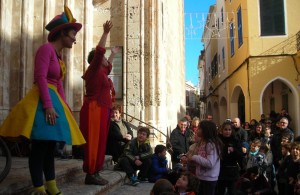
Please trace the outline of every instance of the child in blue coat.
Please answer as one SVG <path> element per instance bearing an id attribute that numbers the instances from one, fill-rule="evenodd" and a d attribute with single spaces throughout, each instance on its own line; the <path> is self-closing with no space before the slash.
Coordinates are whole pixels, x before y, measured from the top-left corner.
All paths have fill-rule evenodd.
<path id="1" fill-rule="evenodd" d="M 166 158 L 166 154 L 167 150 L 166 146 L 162 145 L 157 145 L 154 150 L 155 152 L 151 159 L 151 164 L 149 180 L 151 182 L 156 182 L 158 179 L 163 178 L 167 178 L 167 177 L 169 170 L 167 164 L 168 162 Z"/>

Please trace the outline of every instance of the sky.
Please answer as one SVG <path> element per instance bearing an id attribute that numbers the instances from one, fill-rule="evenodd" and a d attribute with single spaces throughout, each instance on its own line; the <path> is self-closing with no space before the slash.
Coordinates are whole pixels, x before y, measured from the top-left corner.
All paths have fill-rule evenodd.
<path id="1" fill-rule="evenodd" d="M 185 26 L 185 53 L 186 75 L 186 81 L 191 81 L 195 87 L 198 85 L 198 78 L 199 76 L 197 68 L 198 60 L 201 50 L 203 50 L 203 44 L 201 40 L 203 29 L 203 25 L 206 19 L 207 15 L 210 6 L 216 3 L 216 0 L 184 0 Z"/>

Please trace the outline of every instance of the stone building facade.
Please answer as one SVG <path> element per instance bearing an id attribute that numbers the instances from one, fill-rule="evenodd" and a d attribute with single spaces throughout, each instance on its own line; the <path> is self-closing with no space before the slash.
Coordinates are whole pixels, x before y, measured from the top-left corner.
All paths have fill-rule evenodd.
<path id="1" fill-rule="evenodd" d="M 119 64 L 115 71 L 119 70 L 118 80 L 113 78 L 119 94 L 117 102 L 123 105 L 124 112 L 153 126 L 164 132 L 169 128 L 175 128 L 179 117 L 185 116 L 185 75 L 184 52 L 184 9 L 183 0 L 178 1 L 168 0 L 35 0 L 0 0 L 0 123 L 4 120 L 10 110 L 31 88 L 33 84 L 33 72 L 35 52 L 40 45 L 46 42 L 48 33 L 43 27 L 55 16 L 63 12 L 63 4 L 68 5 L 77 21 L 83 24 L 83 28 L 78 34 L 76 43 L 71 50 L 64 50 L 63 57 L 67 67 L 67 75 L 64 83 L 67 100 L 77 120 L 83 100 L 84 86 L 81 76 L 88 65 L 86 59 L 89 52 L 98 43 L 103 31 L 102 25 L 107 20 L 111 20 L 114 26 L 107 41 L 107 47 L 120 46 L 123 51 L 120 55 Z M 131 121 L 139 125 L 136 119 Z"/>

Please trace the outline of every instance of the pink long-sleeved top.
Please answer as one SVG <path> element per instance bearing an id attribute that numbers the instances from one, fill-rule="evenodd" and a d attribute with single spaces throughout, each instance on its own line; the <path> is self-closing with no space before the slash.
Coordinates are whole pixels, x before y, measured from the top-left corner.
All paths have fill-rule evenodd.
<path id="1" fill-rule="evenodd" d="M 42 101 L 44 109 L 53 107 L 48 88 L 48 83 L 49 83 L 57 87 L 57 90 L 63 100 L 65 101 L 65 97 L 62 80 L 62 74 L 58 56 L 56 53 L 55 49 L 51 43 L 46 43 L 39 48 L 36 53 L 35 59 L 34 76 L 34 82 L 38 87 L 40 93 L 40 97 Z"/>
<path id="2" fill-rule="evenodd" d="M 217 181 L 218 179 L 219 174 L 220 170 L 220 158 L 215 145 L 214 143 L 209 143 L 205 144 L 200 144 L 199 148 L 198 149 L 198 154 L 192 156 L 192 160 L 196 162 L 197 163 L 196 170 L 196 175 L 200 180 L 211 181 Z"/>

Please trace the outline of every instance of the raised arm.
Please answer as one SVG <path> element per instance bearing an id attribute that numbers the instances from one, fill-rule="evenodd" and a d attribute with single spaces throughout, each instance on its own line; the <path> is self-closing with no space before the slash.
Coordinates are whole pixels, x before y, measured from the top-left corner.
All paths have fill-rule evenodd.
<path id="1" fill-rule="evenodd" d="M 108 60 L 112 65 L 113 59 L 115 56 L 120 50 L 120 48 L 118 47 L 114 47 L 111 49 L 111 53 L 108 59 Z"/>
<path id="2" fill-rule="evenodd" d="M 104 30 L 99 42 L 98 45 L 99 46 L 103 48 L 105 48 L 105 44 L 106 44 L 107 37 L 112 27 L 113 26 L 111 21 L 106 21 L 103 25 L 103 30 Z"/>

